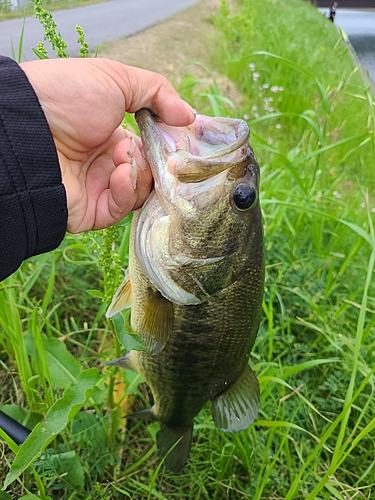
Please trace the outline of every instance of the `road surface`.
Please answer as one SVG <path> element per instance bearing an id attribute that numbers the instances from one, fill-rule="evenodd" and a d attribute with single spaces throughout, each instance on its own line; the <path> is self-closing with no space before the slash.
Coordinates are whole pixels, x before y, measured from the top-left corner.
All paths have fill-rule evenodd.
<path id="1" fill-rule="evenodd" d="M 134 34 L 151 26 L 177 12 L 199 2 L 198 0 L 112 0 L 111 1 L 78 8 L 52 12 L 54 19 L 57 24 L 57 29 L 68 44 L 68 53 L 72 56 L 78 55 L 79 49 L 77 42 L 78 35 L 75 30 L 76 25 L 81 26 L 86 35 L 86 40 L 91 51 L 94 51 L 96 46 L 106 41 Z M 23 20 L 19 18 L 7 21 L 0 22 L 0 54 L 12 57 L 13 53 L 17 56 Z M 39 41 L 43 41 L 43 29 L 38 20 L 31 17 L 26 17 L 23 41 L 22 61 L 36 59 L 31 47 L 36 47 Z M 54 56 L 50 44 L 46 41 L 45 46 L 49 52 L 50 57 Z"/>
<path id="2" fill-rule="evenodd" d="M 371 78 L 375 81 L 375 9 L 367 10 L 341 9 L 339 6 L 334 23 L 344 29 L 364 69 L 370 71 Z M 318 9 L 327 15 L 329 9 Z"/>
<path id="3" fill-rule="evenodd" d="M 348 36 L 351 43 L 354 48 L 359 59 L 364 68 L 369 70 L 371 78 L 375 81 L 375 10 L 367 11 L 362 11 L 338 9 L 337 14 L 337 24 L 342 27 Z"/>

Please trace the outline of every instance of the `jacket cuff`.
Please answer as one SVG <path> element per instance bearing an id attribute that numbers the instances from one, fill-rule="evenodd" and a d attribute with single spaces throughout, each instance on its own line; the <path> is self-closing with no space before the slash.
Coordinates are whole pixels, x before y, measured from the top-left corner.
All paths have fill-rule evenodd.
<path id="1" fill-rule="evenodd" d="M 61 174 L 57 153 L 50 129 L 37 97 L 25 74 L 19 65 L 9 58 L 0 57 L 0 263 L 0 281 L 16 270 L 23 260 L 31 256 L 50 251 L 58 246 L 64 237 L 67 224 L 67 205 L 65 189 L 62 183 Z"/>

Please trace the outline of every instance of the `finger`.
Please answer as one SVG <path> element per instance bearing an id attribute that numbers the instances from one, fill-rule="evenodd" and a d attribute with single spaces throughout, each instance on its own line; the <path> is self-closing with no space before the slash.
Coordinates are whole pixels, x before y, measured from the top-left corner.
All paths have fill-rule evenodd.
<path id="1" fill-rule="evenodd" d="M 194 122 L 196 115 L 196 111 L 185 101 L 181 99 L 177 100 L 164 86 L 162 86 L 151 102 L 150 109 L 167 124 L 173 126 L 187 126 Z M 173 106 L 172 101 L 175 101 Z"/>
<path id="2" fill-rule="evenodd" d="M 137 100 L 131 104 L 133 104 L 132 108 L 136 111 L 143 108 L 149 108 L 168 125 L 177 126 L 186 126 L 191 124 L 195 119 L 196 112 L 190 105 L 180 98 L 170 82 L 162 76 L 151 72 L 151 80 L 146 79 L 142 80 L 143 88 L 143 94 L 139 95 L 140 88 L 138 87 L 136 96 Z"/>
<path id="3" fill-rule="evenodd" d="M 137 135 L 132 133 L 126 130 L 126 137 L 117 143 L 114 150 L 113 155 L 113 159 L 115 166 L 119 165 L 126 162 L 131 163 L 131 158 L 134 157 L 136 161 L 139 168 L 143 169 L 147 168 L 146 161 L 141 153 L 142 143 L 141 139 Z"/>
<path id="4" fill-rule="evenodd" d="M 196 116 L 196 112 L 186 101 L 180 100 L 184 104 L 179 104 L 177 109 L 169 106 L 170 102 L 168 95 L 163 88 L 155 97 L 153 101 L 151 106 L 151 110 L 167 124 L 173 126 L 187 126 L 194 122 Z M 180 112 L 177 110 L 181 108 Z"/>
<path id="5" fill-rule="evenodd" d="M 128 162 L 117 167 L 112 173 L 109 182 L 109 188 L 105 189 L 100 195 L 97 202 L 96 207 L 95 221 L 93 229 L 100 229 L 109 227 L 119 221 L 131 211 L 137 200 L 137 192 L 133 187 L 130 175 L 131 166 Z"/>
<path id="6" fill-rule="evenodd" d="M 136 208 L 138 208 L 148 194 L 152 183 L 152 175 L 148 164 L 141 152 L 141 147 L 142 143 L 139 137 L 134 134 L 127 132 L 128 137 L 120 141 L 116 146 L 113 155 L 113 160 L 116 167 L 124 163 L 130 163 L 131 167 L 129 174 L 134 189 L 138 189 L 137 193 L 140 200 L 137 204 Z M 116 186 L 113 187 L 116 191 Z"/>
<path id="7" fill-rule="evenodd" d="M 131 172 L 133 166 L 127 162 L 118 166 L 111 175 L 109 188 L 108 205 L 108 210 L 111 215 L 116 221 L 120 220 L 132 210 L 140 207 L 147 197 L 150 192 L 152 185 L 152 174 L 146 163 L 147 168 L 141 169 L 136 164 L 137 172 L 137 180 L 134 184 L 134 177 Z"/>
<path id="8" fill-rule="evenodd" d="M 133 207 L 133 210 L 140 208 L 143 204 L 148 196 L 153 186 L 153 179 L 152 174 L 147 162 L 145 162 L 146 166 L 144 169 L 140 168 L 137 169 L 137 188 L 136 186 L 137 197 L 136 201 Z"/>
<path id="9" fill-rule="evenodd" d="M 93 229 L 101 229 L 110 226 L 124 218 L 129 212 L 140 207 L 148 196 L 152 186 L 152 177 L 151 172 L 146 162 L 146 168 L 143 169 L 137 168 L 137 181 L 134 188 L 134 178 L 131 174 L 132 164 L 127 162 L 117 166 L 112 173 L 109 180 L 109 188 L 103 191 L 99 197 L 96 207 L 96 212 L 95 223 Z"/>
<path id="10" fill-rule="evenodd" d="M 173 126 L 186 126 L 192 123 L 195 118 L 195 112 L 191 106 L 180 98 L 172 85 L 166 78 L 159 74 L 152 72 L 114 62 L 106 59 L 104 63 L 111 67 L 111 75 L 116 81 L 123 93 L 125 99 L 126 111 L 133 113 L 143 108 L 150 108 L 166 123 Z"/>
<path id="11" fill-rule="evenodd" d="M 139 137 L 119 127 L 110 141 L 116 144 L 113 149 L 108 143 L 101 148 L 101 154 L 91 162 L 86 174 L 87 206 L 84 218 L 79 225 L 78 230 L 97 229 L 111 226 L 127 215 L 134 207 L 138 208 L 143 202 L 149 193 L 152 183 L 152 176 L 148 164 L 141 154 L 140 147 L 142 143 Z"/>
<path id="12" fill-rule="evenodd" d="M 135 197 L 132 196 L 133 204 L 130 210 L 138 208 L 142 205 L 150 192 L 153 182 L 152 174 L 148 164 L 142 155 L 140 149 L 135 144 L 134 138 L 122 141 L 121 147 L 125 148 L 128 141 L 130 145 L 124 156 L 125 162 L 119 165 L 115 164 L 117 168 L 112 174 L 110 181 L 110 186 L 112 198 L 115 205 L 121 206 L 126 203 L 123 190 L 125 186 L 121 187 L 121 183 L 122 175 L 128 175 L 135 195 Z M 126 188 L 129 182 L 126 179 Z"/>

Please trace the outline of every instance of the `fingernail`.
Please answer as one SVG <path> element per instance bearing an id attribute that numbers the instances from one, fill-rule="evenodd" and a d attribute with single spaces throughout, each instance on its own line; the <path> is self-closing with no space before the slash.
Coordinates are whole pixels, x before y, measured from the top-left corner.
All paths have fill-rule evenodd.
<path id="1" fill-rule="evenodd" d="M 197 112 L 188 102 L 184 101 L 184 102 L 192 112 L 194 115 L 197 115 Z"/>
<path id="2" fill-rule="evenodd" d="M 131 160 L 132 168 L 131 166 L 130 173 L 130 177 L 134 191 L 136 189 L 137 181 L 137 164 L 135 158 L 132 157 Z"/>

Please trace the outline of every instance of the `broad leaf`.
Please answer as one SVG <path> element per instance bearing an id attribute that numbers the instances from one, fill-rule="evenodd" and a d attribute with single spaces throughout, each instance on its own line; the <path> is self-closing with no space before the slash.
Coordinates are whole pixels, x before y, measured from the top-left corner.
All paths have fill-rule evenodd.
<path id="1" fill-rule="evenodd" d="M 66 345 L 60 339 L 44 337 L 43 341 L 47 354 L 48 364 L 52 382 L 57 387 L 63 389 L 67 388 L 70 383 L 76 379 L 82 369 L 81 365 L 67 349 Z"/>
<path id="2" fill-rule="evenodd" d="M 40 456 L 42 452 L 55 437 L 59 433 L 64 429 L 86 402 L 87 400 L 96 389 L 96 385 L 100 379 L 98 370 L 93 368 L 80 373 L 76 381 L 71 384 L 65 391 L 61 399 L 55 402 L 46 414 L 45 421 L 38 423 L 26 440 L 21 446 L 17 455 L 4 482 L 4 489 L 15 480 Z"/>

